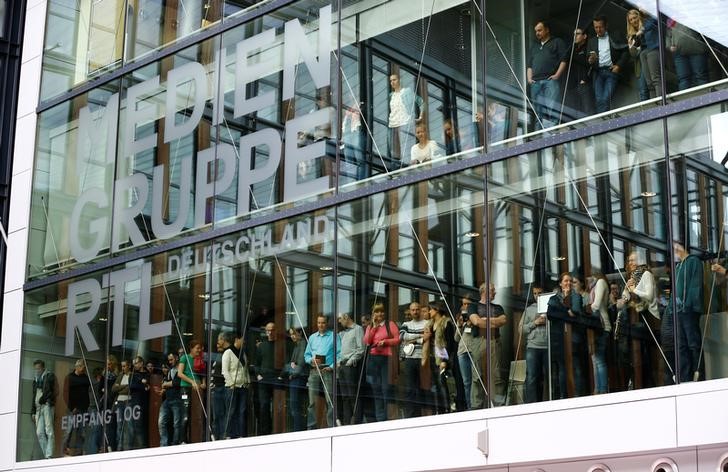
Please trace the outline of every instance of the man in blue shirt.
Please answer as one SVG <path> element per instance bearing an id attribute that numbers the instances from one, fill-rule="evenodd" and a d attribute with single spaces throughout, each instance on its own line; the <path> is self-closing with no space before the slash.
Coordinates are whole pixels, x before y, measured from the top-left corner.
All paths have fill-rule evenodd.
<path id="1" fill-rule="evenodd" d="M 329 427 L 333 426 L 333 369 L 340 352 L 340 344 L 336 342 L 336 357 L 334 353 L 334 334 L 328 327 L 328 317 L 322 314 L 317 317 L 317 332 L 309 336 L 308 343 L 304 355 L 305 362 L 311 366 L 308 381 L 309 400 L 308 413 L 308 430 L 317 429 L 316 412 L 316 402 L 320 392 L 322 391 L 326 402 L 327 414 L 327 423 Z"/>

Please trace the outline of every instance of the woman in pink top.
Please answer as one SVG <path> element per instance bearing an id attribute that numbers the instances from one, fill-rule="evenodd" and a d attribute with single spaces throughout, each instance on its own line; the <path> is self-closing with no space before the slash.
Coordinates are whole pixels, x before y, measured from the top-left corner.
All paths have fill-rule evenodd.
<path id="1" fill-rule="evenodd" d="M 367 380 L 370 384 L 373 392 L 375 407 L 375 416 L 377 421 L 387 421 L 387 405 L 389 385 L 389 360 L 394 351 L 393 347 L 399 345 L 399 330 L 395 323 L 386 319 L 383 303 L 374 304 L 372 315 L 372 322 L 365 330 L 364 341 L 369 351 L 369 357 L 367 365 Z"/>

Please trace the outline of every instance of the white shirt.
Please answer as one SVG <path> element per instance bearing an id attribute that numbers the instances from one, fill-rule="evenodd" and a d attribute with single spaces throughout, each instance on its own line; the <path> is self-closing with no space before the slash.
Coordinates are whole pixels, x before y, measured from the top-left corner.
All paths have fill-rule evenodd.
<path id="1" fill-rule="evenodd" d="M 402 94 L 403 88 L 398 91 L 391 93 L 390 102 L 390 112 L 388 122 L 388 126 L 391 128 L 399 127 L 407 125 L 411 120 L 411 116 L 407 110 L 403 100 L 402 99 Z"/>
<path id="2" fill-rule="evenodd" d="M 610 47 L 609 36 L 607 32 L 605 35 L 597 38 L 598 40 L 598 49 L 599 67 L 608 67 L 612 66 L 611 54 Z"/>
<path id="3" fill-rule="evenodd" d="M 441 157 L 442 155 L 440 148 L 435 141 L 431 140 L 427 142 L 424 148 L 420 148 L 419 144 L 413 145 L 411 149 L 410 162 L 415 162 L 420 163 L 429 161 L 437 157 Z"/>

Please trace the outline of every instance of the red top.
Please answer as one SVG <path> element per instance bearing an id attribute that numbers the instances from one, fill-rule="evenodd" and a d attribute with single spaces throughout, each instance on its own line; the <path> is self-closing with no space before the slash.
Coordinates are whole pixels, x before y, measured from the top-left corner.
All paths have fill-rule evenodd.
<path id="1" fill-rule="evenodd" d="M 399 330 L 396 324 L 392 321 L 388 321 L 390 328 L 390 335 L 388 335 L 385 325 L 382 323 L 378 326 L 374 328 L 370 326 L 367 327 L 364 337 L 364 343 L 368 346 L 370 346 L 370 355 L 391 356 L 392 352 L 391 346 L 396 346 L 400 343 L 399 334 Z M 378 345 L 380 341 L 384 341 L 381 347 Z"/>

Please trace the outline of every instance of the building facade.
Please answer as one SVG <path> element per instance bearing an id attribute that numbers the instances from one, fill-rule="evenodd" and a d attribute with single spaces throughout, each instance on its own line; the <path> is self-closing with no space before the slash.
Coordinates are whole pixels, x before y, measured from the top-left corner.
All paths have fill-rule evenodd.
<path id="1" fill-rule="evenodd" d="M 440 0 L 418 1 L 28 0 L 13 163 L 0 358 L 11 384 L 0 405 L 0 433 L 6 439 L 0 469 L 178 467 L 223 464 L 311 470 L 650 470 L 723 470 L 728 453 L 727 293 L 725 234 L 728 145 L 725 89 L 728 39 L 715 20 L 721 17 L 721 2 L 521 2 Z"/>

